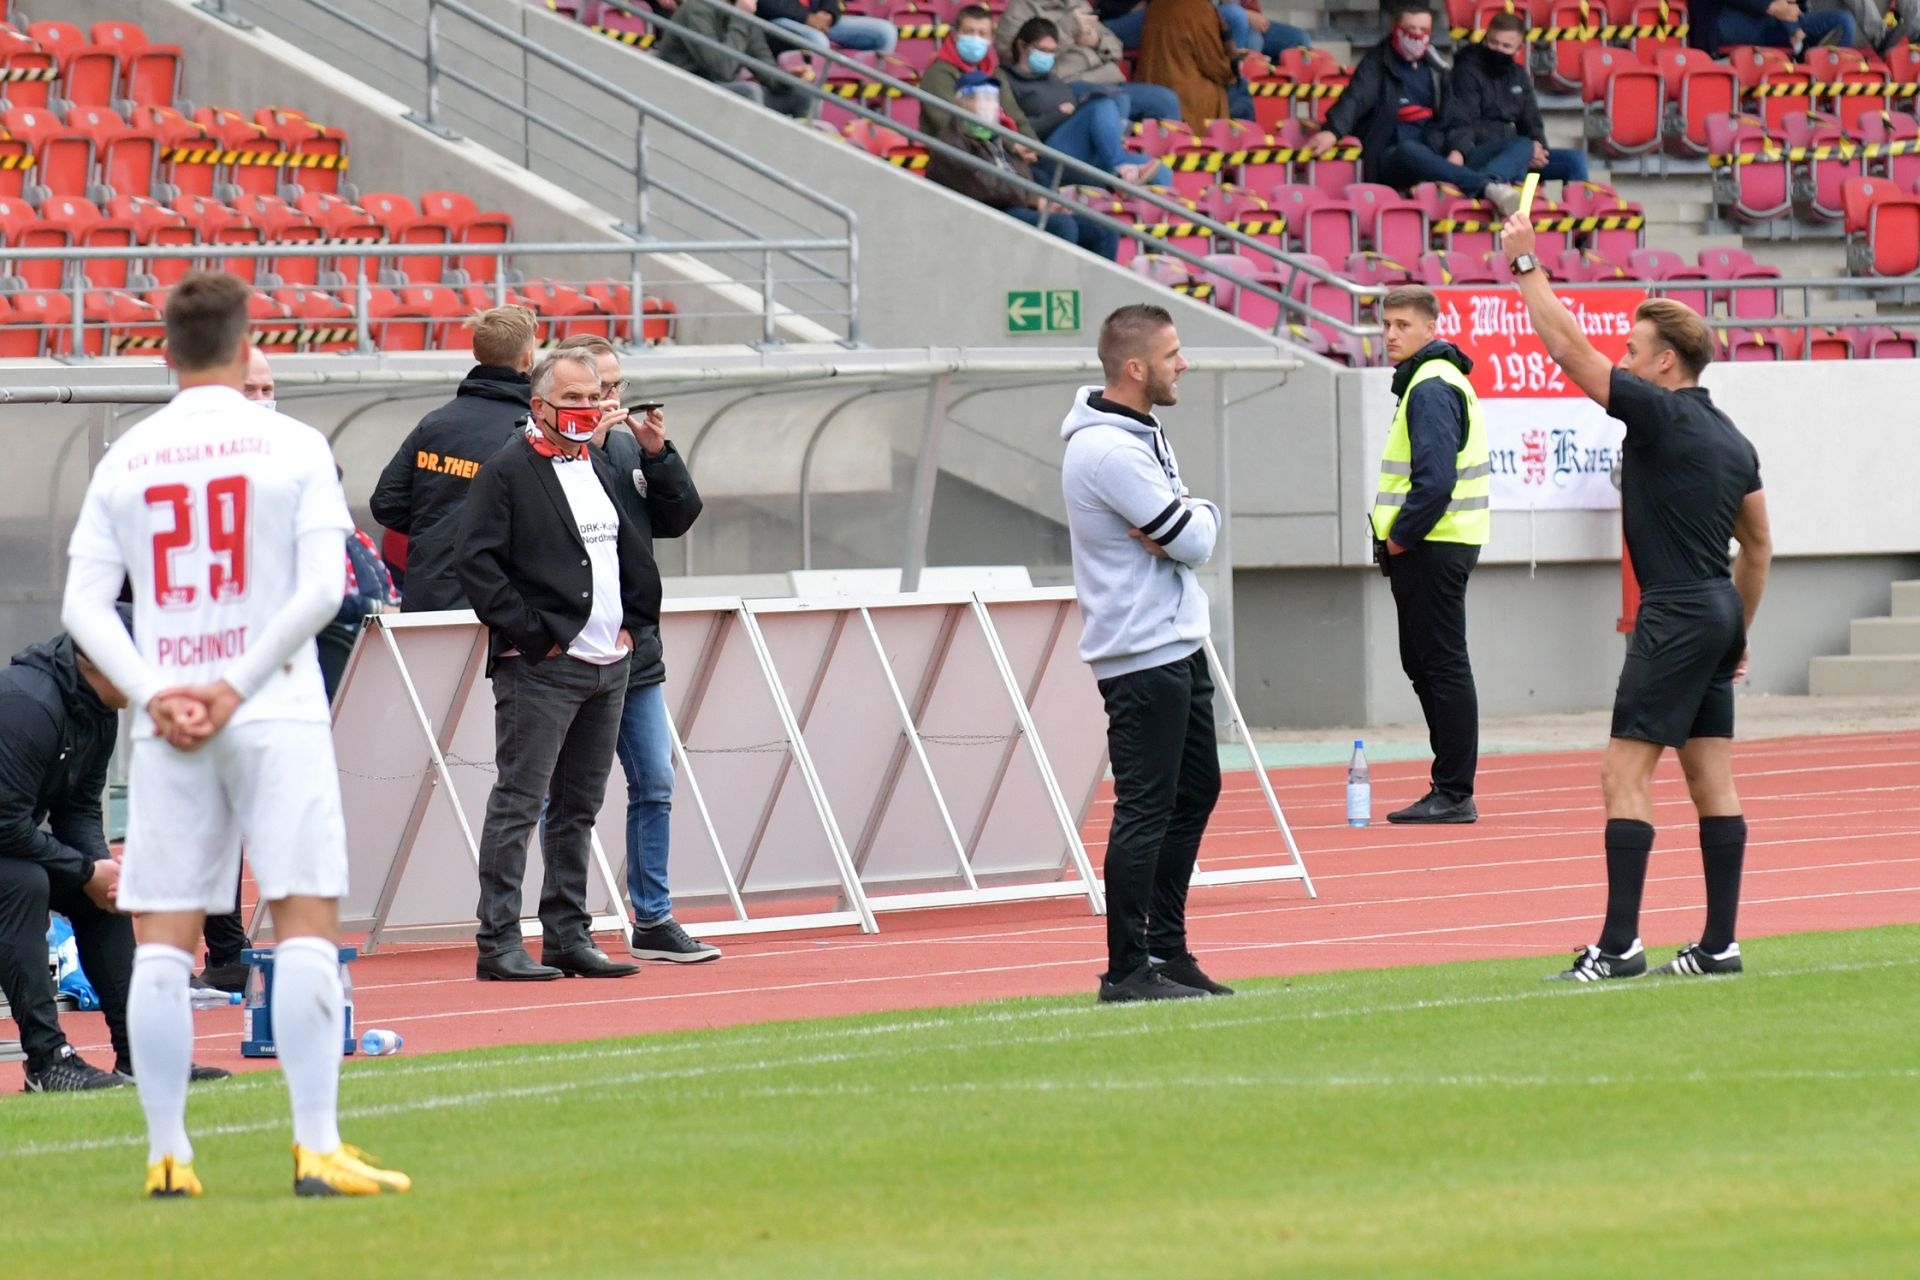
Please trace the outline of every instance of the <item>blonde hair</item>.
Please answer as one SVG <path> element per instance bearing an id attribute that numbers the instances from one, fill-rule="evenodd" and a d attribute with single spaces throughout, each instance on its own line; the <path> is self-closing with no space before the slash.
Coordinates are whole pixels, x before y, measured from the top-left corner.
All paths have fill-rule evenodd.
<path id="1" fill-rule="evenodd" d="M 538 339 L 539 319 L 532 310 L 522 305 L 510 304 L 478 312 L 466 321 L 466 327 L 472 332 L 472 353 L 479 363 L 512 368 L 517 368 Z"/>
<path id="2" fill-rule="evenodd" d="M 1712 331 L 1701 316 L 1686 304 L 1670 298 L 1651 298 L 1642 302 L 1635 311 L 1635 322 L 1646 321 L 1655 327 L 1658 340 L 1672 351 L 1689 377 L 1696 379 L 1711 362 L 1714 354 Z"/>
<path id="3" fill-rule="evenodd" d="M 596 334 L 584 333 L 570 336 L 557 344 L 552 350 L 583 353 L 596 360 L 601 356 L 610 355 L 618 356 L 617 348 L 606 338 Z"/>

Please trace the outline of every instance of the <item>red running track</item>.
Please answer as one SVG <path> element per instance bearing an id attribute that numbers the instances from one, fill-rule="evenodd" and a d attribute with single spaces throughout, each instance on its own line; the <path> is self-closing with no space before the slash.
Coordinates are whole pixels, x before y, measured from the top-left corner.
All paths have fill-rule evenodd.
<path id="1" fill-rule="evenodd" d="M 1292 881 L 1195 890 L 1189 909 L 1192 944 L 1216 977 L 1235 978 L 1494 957 L 1540 956 L 1543 974 L 1595 935 L 1604 895 L 1597 751 L 1487 757 L 1481 765 L 1478 825 L 1434 828 L 1344 826 L 1343 765 L 1276 770 L 1271 774 L 1321 896 L 1313 901 Z M 473 981 L 470 945 L 393 946 L 354 964 L 359 1025 L 400 1029 L 412 1054 L 514 1043 L 547 1043 L 1038 995 L 1092 994 L 1104 957 L 1103 923 L 1077 898 L 883 916 L 878 936 L 844 930 L 723 940 L 725 959 L 697 966 L 650 964 L 634 979 L 508 985 Z M 1920 922 L 1920 732 L 1779 739 L 1736 745 L 1736 773 L 1751 829 L 1740 934 L 1747 941 L 1785 932 Z M 1644 931 L 1649 947 L 1675 946 L 1696 937 L 1702 913 L 1696 829 L 1677 762 L 1667 757 L 1654 785 L 1658 839 L 1645 900 Z M 1269 863 L 1281 846 L 1251 772 L 1231 773 L 1202 853 L 1202 866 Z M 239 1068 L 267 1065 L 238 1057 L 239 1010 L 199 1012 L 197 1060 Z M 1375 765 L 1376 814 L 1409 801 L 1425 790 L 1425 762 Z M 68 1017 L 69 1038 L 97 1062 L 111 1061 L 98 1014 Z M 1085 827 L 1089 853 L 1099 866 L 1112 802 L 1099 800 Z M 0 1067 L 0 1091 L 19 1089 L 19 1066 Z M 1763 965 L 1765 947 L 1748 950 Z"/>

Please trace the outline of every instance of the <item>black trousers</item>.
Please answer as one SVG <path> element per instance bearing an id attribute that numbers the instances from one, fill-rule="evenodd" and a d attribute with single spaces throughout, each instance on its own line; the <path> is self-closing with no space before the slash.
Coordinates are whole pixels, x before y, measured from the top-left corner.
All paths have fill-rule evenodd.
<path id="1" fill-rule="evenodd" d="M 1151 955 L 1167 958 L 1186 952 L 1185 906 L 1198 848 L 1221 788 L 1213 712 L 1214 686 L 1204 650 L 1173 663 L 1098 681 L 1109 720 L 1108 745 L 1115 786 L 1115 808 L 1104 865 L 1110 978 L 1117 981 L 1138 969 Z"/>
<path id="2" fill-rule="evenodd" d="M 131 1061 L 125 1021 L 135 942 L 132 918 L 102 910 L 77 886 L 50 879 L 40 863 L 0 856 L 0 983 L 20 1032 L 20 1041 L 31 1065 L 40 1066 L 67 1042 L 58 1024 L 54 992 L 49 980 L 47 935 L 49 910 L 67 915 L 73 927 L 81 965 L 99 997 L 117 1060 Z"/>
<path id="3" fill-rule="evenodd" d="M 1420 541 L 1389 560 L 1389 578 L 1397 612 L 1401 661 L 1422 708 L 1434 757 L 1431 775 L 1432 789 L 1451 801 L 1473 796 L 1478 754 L 1478 703 L 1467 647 L 1465 604 L 1468 580 L 1479 556 L 1479 547 L 1455 543 Z"/>

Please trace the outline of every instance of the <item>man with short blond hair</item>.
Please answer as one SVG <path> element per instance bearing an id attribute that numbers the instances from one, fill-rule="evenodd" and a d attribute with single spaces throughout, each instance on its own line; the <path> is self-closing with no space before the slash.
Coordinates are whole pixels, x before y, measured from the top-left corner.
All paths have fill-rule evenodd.
<path id="1" fill-rule="evenodd" d="M 411 612 L 458 609 L 469 606 L 454 569 L 460 554 L 457 539 L 460 512 L 469 487 L 481 464 L 512 440 L 529 413 L 529 372 L 534 362 L 539 334 L 539 318 L 525 306 L 505 305 L 478 313 L 468 321 L 476 365 L 468 373 L 451 401 L 424 416 L 383 469 L 369 502 L 373 515 L 384 527 L 408 539 L 402 609 Z"/>

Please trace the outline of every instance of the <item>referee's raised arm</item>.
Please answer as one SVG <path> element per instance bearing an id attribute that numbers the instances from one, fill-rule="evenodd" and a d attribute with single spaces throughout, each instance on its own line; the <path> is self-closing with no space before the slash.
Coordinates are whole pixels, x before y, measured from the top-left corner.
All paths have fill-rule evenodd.
<path id="1" fill-rule="evenodd" d="M 1572 314 L 1555 295 L 1552 283 L 1535 255 L 1535 234 L 1528 215 L 1516 212 L 1503 223 L 1500 242 L 1531 318 L 1532 325 L 1550 357 L 1583 392 L 1603 408 L 1609 407 L 1612 363 L 1588 341 Z"/>

